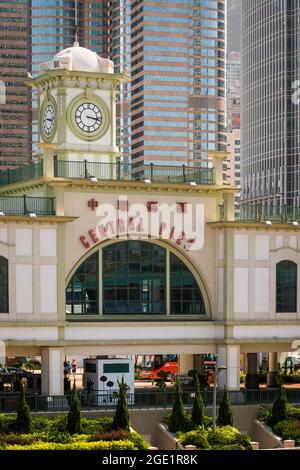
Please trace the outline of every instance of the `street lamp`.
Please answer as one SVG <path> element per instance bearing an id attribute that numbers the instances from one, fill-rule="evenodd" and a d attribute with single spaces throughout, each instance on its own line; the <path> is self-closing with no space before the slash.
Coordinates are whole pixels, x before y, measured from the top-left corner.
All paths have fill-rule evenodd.
<path id="1" fill-rule="evenodd" d="M 223 366 L 217 367 L 217 363 L 215 366 L 214 382 L 213 397 L 213 420 L 212 424 L 213 432 L 217 431 L 216 430 L 216 416 L 217 398 L 217 377 L 220 372 L 227 369 L 227 367 Z"/>

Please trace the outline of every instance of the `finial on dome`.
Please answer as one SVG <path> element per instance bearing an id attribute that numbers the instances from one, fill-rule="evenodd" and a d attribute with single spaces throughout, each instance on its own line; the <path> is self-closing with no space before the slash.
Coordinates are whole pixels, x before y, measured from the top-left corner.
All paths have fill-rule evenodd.
<path id="1" fill-rule="evenodd" d="M 73 44 L 73 47 L 79 47 L 79 42 L 77 41 L 77 37 Z"/>

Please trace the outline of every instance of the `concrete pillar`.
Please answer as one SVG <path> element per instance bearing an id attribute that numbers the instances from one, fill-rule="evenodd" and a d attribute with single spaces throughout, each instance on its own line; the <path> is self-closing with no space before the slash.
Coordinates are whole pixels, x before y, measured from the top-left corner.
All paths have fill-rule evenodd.
<path id="1" fill-rule="evenodd" d="M 64 384 L 63 380 L 64 376 L 64 348 L 50 348 L 44 347 L 41 351 L 42 375 L 41 373 L 42 391 L 42 395 L 64 395 Z"/>
<path id="2" fill-rule="evenodd" d="M 250 389 L 254 389 L 259 388 L 259 380 L 257 372 L 257 353 L 248 353 L 247 356 L 247 367 L 246 384 L 246 388 Z"/>
<path id="3" fill-rule="evenodd" d="M 217 347 L 217 367 L 226 367 L 226 369 L 219 372 L 218 377 L 218 387 L 222 388 L 227 385 L 228 390 L 240 390 L 240 345 L 222 345 Z"/>
<path id="4" fill-rule="evenodd" d="M 200 375 L 204 376 L 205 374 L 205 367 L 204 362 L 205 356 L 202 354 L 198 354 L 194 356 L 194 367 L 200 374 Z"/>
<path id="5" fill-rule="evenodd" d="M 188 374 L 189 371 L 194 369 L 194 355 L 190 354 L 180 354 L 179 359 L 179 372 Z"/>
<path id="6" fill-rule="evenodd" d="M 6 345 L 4 341 L 0 340 L 0 365 L 3 365 L 3 367 L 6 363 Z"/>
<path id="7" fill-rule="evenodd" d="M 277 383 L 278 363 L 278 353 L 269 353 L 269 371 L 267 375 L 267 386 L 270 387 L 278 387 Z"/>
<path id="8" fill-rule="evenodd" d="M 235 219 L 235 194 L 233 193 L 228 193 L 224 194 L 224 220 L 227 221 L 234 221 Z"/>

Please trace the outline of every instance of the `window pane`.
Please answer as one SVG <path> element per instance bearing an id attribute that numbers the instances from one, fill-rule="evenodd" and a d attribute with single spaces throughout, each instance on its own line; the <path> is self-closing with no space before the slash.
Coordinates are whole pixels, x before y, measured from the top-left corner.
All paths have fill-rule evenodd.
<path id="1" fill-rule="evenodd" d="M 294 262 L 288 261 L 283 261 L 278 263 L 276 269 L 276 309 L 277 313 L 293 313 L 297 312 L 297 266 Z"/>
<path id="2" fill-rule="evenodd" d="M 66 305 L 67 303 L 66 312 L 69 314 L 82 315 L 86 314 L 89 315 L 98 314 L 98 299 L 99 271 L 98 252 L 96 252 L 87 259 L 77 270 L 68 284 L 66 291 Z"/>
<path id="3" fill-rule="evenodd" d="M 104 314 L 166 314 L 166 254 L 165 249 L 147 242 L 133 241 L 124 241 L 103 249 L 103 275 L 104 297 L 104 304 L 103 308 Z M 106 269 L 107 263 L 107 254 L 110 259 L 110 264 L 109 269 Z M 108 289 L 108 287 L 114 287 L 114 289 Z"/>
<path id="4" fill-rule="evenodd" d="M 206 313 L 202 294 L 198 284 L 186 265 L 176 256 L 174 254 L 170 254 L 170 275 L 171 277 L 170 282 L 171 294 L 171 314 L 182 315 L 182 314 L 193 315 L 205 315 Z"/>
<path id="5" fill-rule="evenodd" d="M 9 308 L 8 305 L 8 261 L 5 257 L 0 257 L 0 313 L 8 313 Z"/>

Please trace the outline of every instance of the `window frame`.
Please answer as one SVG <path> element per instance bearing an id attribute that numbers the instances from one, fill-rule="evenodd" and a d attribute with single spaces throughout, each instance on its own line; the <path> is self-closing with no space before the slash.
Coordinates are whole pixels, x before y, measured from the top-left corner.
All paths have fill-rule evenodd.
<path id="1" fill-rule="evenodd" d="M 298 293 L 297 294 L 298 274 L 298 267 L 297 263 L 291 260 L 286 259 L 281 261 L 276 264 L 276 282 L 275 293 L 276 313 L 278 314 L 285 313 L 297 313 Z M 295 284 L 293 286 L 290 284 L 293 279 Z M 287 274 L 288 269 L 290 271 L 288 275 Z M 279 286 L 279 281 L 281 283 Z M 278 270 L 282 269 L 282 271 Z"/>

